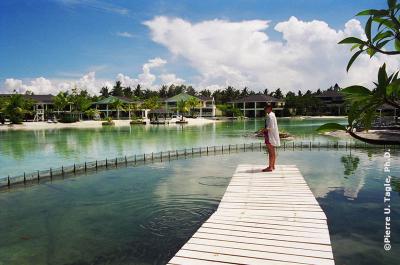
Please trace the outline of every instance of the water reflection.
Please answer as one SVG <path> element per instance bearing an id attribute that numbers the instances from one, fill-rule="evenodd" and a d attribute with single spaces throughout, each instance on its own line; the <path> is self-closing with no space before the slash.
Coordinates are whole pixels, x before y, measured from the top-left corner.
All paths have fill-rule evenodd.
<path id="1" fill-rule="evenodd" d="M 348 178 L 347 175 L 348 176 L 353 175 L 357 168 L 360 161 L 360 160 L 357 156 L 353 156 L 350 154 L 351 155 L 343 156 L 341 157 L 341 161 L 343 164 L 345 169 L 344 170 L 344 174 L 346 175 L 345 179 L 346 178 Z"/>
<path id="2" fill-rule="evenodd" d="M 122 168 L 36 186 L 29 188 L 0 193 L 0 264 L 12 265 L 17 264 L 75 264 L 106 264 L 110 265 L 129 264 L 164 264 L 215 210 L 238 163 L 265 164 L 265 155 L 260 151 L 223 156 L 211 156 L 156 164 L 134 168 Z M 382 248 L 383 222 L 382 203 L 384 174 L 382 170 L 383 156 L 379 151 L 368 153 L 358 150 L 351 155 L 359 158 L 358 166 L 346 180 L 341 158 L 350 155 L 343 151 L 310 151 L 279 152 L 278 163 L 297 165 L 327 216 L 336 264 L 391 265 L 400 264 L 399 243 L 395 241 L 391 253 L 384 252 Z M 400 196 L 393 196 L 391 204 L 393 211 L 392 238 L 400 238 Z M 400 160 L 397 154 L 393 154 L 393 175 L 397 175 L 400 170 Z M 392 185 L 398 185 L 397 176 Z"/>
<path id="3" fill-rule="evenodd" d="M 0 178 L 9 175 L 20 174 L 24 171 L 31 171 L 64 165 L 119 156 L 186 148 L 210 145 L 230 144 L 259 141 L 253 137 L 245 137 L 263 126 L 263 120 L 249 120 L 245 121 L 238 121 L 220 122 L 198 126 L 177 125 L 165 126 L 145 126 L 109 127 L 90 129 L 67 129 L 20 131 L 0 131 L 0 170 Z M 278 121 L 281 128 L 301 139 L 316 140 L 330 139 L 332 138 L 316 134 L 315 130 L 324 120 L 301 120 L 294 121 L 287 119 Z"/>

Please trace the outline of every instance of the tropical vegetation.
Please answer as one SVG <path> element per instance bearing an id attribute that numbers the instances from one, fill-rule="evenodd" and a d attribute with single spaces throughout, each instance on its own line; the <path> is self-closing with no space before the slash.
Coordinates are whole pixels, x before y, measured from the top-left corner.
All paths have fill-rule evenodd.
<path id="1" fill-rule="evenodd" d="M 366 139 L 355 133 L 355 129 L 361 128 L 367 130 L 371 127 L 377 116 L 377 108 L 385 104 L 396 108 L 400 108 L 400 82 L 399 71 L 388 73 L 384 63 L 379 69 L 377 76 L 377 80 L 372 89 L 359 85 L 355 85 L 345 88 L 341 91 L 350 107 L 348 114 L 348 123 L 346 126 L 334 123 L 325 124 L 318 129 L 319 131 L 340 130 L 345 131 L 355 138 L 367 142 L 378 144 L 400 144 L 400 140 L 385 140 L 387 139 L 374 140 Z M 366 39 L 361 39 L 354 37 L 348 37 L 338 43 L 341 44 L 352 44 L 351 50 L 355 52 L 350 59 L 347 66 L 347 71 L 349 71 L 352 65 L 361 54 L 368 54 L 371 58 L 377 54 L 384 54 L 390 56 L 395 56 L 400 55 L 400 19 L 399 15 L 400 5 L 396 0 L 387 0 L 387 9 L 371 9 L 365 10 L 357 14 L 357 16 L 367 16 L 368 18 L 364 28 Z"/>

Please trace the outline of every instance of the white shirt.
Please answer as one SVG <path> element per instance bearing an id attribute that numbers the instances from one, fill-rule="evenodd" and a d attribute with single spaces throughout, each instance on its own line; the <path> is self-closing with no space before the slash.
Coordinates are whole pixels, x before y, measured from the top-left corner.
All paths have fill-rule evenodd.
<path id="1" fill-rule="evenodd" d="M 273 112 L 271 112 L 267 115 L 266 124 L 266 128 L 268 129 L 268 133 L 269 141 L 273 146 L 280 146 L 280 140 L 279 133 L 276 116 L 275 115 Z"/>

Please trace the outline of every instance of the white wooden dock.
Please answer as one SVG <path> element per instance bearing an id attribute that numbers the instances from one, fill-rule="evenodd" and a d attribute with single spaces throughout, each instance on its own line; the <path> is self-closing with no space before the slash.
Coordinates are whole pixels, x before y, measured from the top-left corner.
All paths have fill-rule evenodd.
<path id="1" fill-rule="evenodd" d="M 293 165 L 283 165 L 277 166 L 275 172 L 260 172 L 266 166 L 242 164 L 238 166 L 216 212 L 204 223 L 192 237 L 176 254 L 168 263 L 172 265 L 201 265 L 234 264 L 274 265 L 307 264 L 330 265 L 334 263 L 326 217 L 297 167 Z"/>

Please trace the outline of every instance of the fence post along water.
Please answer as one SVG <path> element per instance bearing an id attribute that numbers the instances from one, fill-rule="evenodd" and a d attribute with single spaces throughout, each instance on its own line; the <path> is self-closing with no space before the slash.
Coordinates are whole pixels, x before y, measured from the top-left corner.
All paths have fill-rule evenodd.
<path id="1" fill-rule="evenodd" d="M 116 168 L 120 166 L 132 167 L 149 163 L 164 162 L 163 157 L 168 152 L 168 161 L 180 159 L 185 159 L 189 158 L 188 153 L 193 157 L 200 157 L 203 155 L 219 155 L 243 152 L 252 152 L 265 150 L 265 146 L 260 142 L 254 142 L 252 143 L 245 143 L 241 144 L 197 147 L 182 149 L 164 151 L 155 153 L 153 152 L 140 155 L 136 154 L 129 156 L 125 155 L 120 157 L 115 158 L 114 163 L 107 158 L 103 160 L 86 161 L 68 166 L 61 165 L 60 167 L 52 166 L 48 169 L 44 170 L 37 170 L 30 173 L 24 172 L 23 174 L 14 176 L 0 177 L 0 189 L 5 188 L 9 188 L 16 186 L 39 183 L 43 180 L 49 179 L 52 180 L 58 177 L 62 177 L 70 175 L 83 174 L 90 172 L 94 172 L 101 169 L 107 169 Z M 367 144 L 357 144 L 357 142 L 342 142 L 338 141 L 334 142 L 299 142 L 293 141 L 291 142 L 285 142 L 279 147 L 277 147 L 278 150 L 287 151 L 294 150 L 305 151 L 304 147 L 311 151 L 320 151 L 322 147 L 327 150 L 373 149 L 383 148 L 384 146 Z M 115 165 L 110 168 L 110 162 Z M 395 150 L 396 146 L 389 146 Z M 287 146 L 292 146 L 292 148 L 287 148 Z M 258 144 L 259 148 L 255 148 Z"/>

